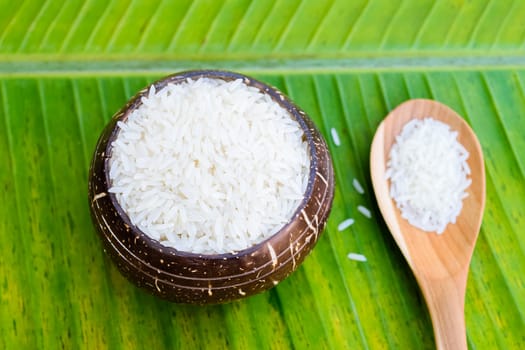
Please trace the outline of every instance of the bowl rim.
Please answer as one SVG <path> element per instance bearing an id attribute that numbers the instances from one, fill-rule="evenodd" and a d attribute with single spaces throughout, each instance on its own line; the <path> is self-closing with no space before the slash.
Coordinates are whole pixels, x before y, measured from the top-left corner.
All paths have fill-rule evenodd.
<path id="1" fill-rule="evenodd" d="M 120 109 L 112 118 L 112 127 L 104 149 L 103 170 L 106 183 L 110 188 L 111 181 L 109 177 L 109 162 L 111 157 L 112 143 L 117 137 L 120 129 L 115 122 L 126 120 L 135 109 L 142 105 L 142 98 L 147 96 L 151 86 L 155 86 L 155 90 L 158 92 L 169 84 L 179 84 L 190 79 L 198 79 L 202 78 L 219 79 L 229 81 L 241 79 L 246 85 L 254 87 L 271 97 L 273 101 L 277 103 L 290 114 L 292 118 L 298 122 L 305 135 L 306 139 L 310 162 L 307 186 L 302 200 L 287 222 L 278 231 L 259 242 L 243 249 L 237 251 L 221 253 L 197 253 L 178 249 L 174 247 L 164 245 L 144 232 L 132 223 L 127 214 L 120 205 L 115 194 L 108 191 L 108 195 L 112 205 L 125 224 L 130 227 L 130 235 L 135 234 L 148 248 L 173 256 L 184 258 L 195 258 L 209 260 L 225 260 L 247 256 L 261 249 L 271 240 L 282 235 L 287 235 L 294 221 L 308 204 L 312 194 L 319 161 L 312 128 L 313 124 L 306 113 L 297 107 L 289 98 L 276 88 L 244 74 L 223 70 L 187 70 L 168 75 L 149 84 L 129 99 L 125 106 Z"/>

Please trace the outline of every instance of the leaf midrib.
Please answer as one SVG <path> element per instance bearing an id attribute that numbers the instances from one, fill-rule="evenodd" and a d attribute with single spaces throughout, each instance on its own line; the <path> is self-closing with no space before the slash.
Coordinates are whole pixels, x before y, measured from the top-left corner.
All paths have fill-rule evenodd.
<path id="1" fill-rule="evenodd" d="M 199 68 L 237 70 L 284 74 L 326 72 L 331 73 L 361 71 L 396 71 L 475 70 L 521 68 L 525 67 L 525 51 L 450 51 L 444 52 L 434 51 L 424 53 L 406 50 L 397 52 L 393 51 L 379 55 L 375 52 L 361 52 L 350 55 L 326 54 L 309 55 L 275 54 L 264 57 L 257 55 L 189 55 L 185 56 L 160 54 L 133 55 L 119 54 L 107 55 L 85 54 L 8 54 L 0 55 L 0 76 L 6 77 L 13 76 L 19 77 L 30 76 L 71 76 L 168 74 L 178 70 Z"/>

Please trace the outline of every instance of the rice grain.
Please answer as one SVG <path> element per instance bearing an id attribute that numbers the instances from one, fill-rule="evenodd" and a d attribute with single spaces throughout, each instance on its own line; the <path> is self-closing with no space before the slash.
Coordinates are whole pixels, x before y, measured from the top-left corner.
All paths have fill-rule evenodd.
<path id="1" fill-rule="evenodd" d="M 368 218 L 372 218 L 371 213 L 369 209 L 361 205 L 358 205 L 357 210 L 366 217 Z"/>
<path id="2" fill-rule="evenodd" d="M 338 226 L 338 231 L 342 231 L 346 229 L 352 225 L 354 224 L 354 219 L 350 218 L 347 219 L 341 222 Z"/>
<path id="3" fill-rule="evenodd" d="M 348 259 L 356 261 L 365 262 L 367 261 L 367 257 L 361 254 L 355 253 L 350 253 L 347 255 Z"/>
<path id="4" fill-rule="evenodd" d="M 365 192 L 359 181 L 355 178 L 354 177 L 352 184 L 353 182 L 353 186 L 359 194 L 364 194 Z"/>
<path id="5" fill-rule="evenodd" d="M 331 128 L 331 134 L 333 141 L 336 146 L 340 146 L 340 139 L 337 130 L 335 128 Z"/>

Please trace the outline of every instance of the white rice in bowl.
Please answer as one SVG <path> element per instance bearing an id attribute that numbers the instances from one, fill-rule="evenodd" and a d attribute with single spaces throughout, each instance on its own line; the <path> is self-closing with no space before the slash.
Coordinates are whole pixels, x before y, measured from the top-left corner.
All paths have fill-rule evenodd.
<path id="1" fill-rule="evenodd" d="M 179 84 L 170 84 L 156 92 L 153 85 L 139 107 L 132 111 L 126 120 L 118 122 L 118 134 L 112 144 L 109 164 L 110 192 L 115 194 L 118 202 L 133 224 L 147 235 L 165 245 L 184 251 L 202 254 L 216 254 L 233 252 L 245 249 L 266 239 L 281 229 L 290 220 L 302 201 L 307 187 L 310 163 L 308 146 L 302 129 L 286 110 L 259 89 L 246 85 L 242 80 L 226 81 L 220 79 L 200 78 L 196 80 L 189 79 Z"/>

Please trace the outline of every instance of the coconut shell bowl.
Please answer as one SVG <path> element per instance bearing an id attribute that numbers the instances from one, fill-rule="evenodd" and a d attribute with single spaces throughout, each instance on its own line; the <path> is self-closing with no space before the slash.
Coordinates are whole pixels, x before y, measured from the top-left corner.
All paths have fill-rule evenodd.
<path id="1" fill-rule="evenodd" d="M 104 250 L 122 274 L 132 283 L 161 298 L 177 303 L 206 304 L 226 303 L 262 292 L 275 286 L 297 269 L 316 244 L 324 228 L 331 209 L 334 193 L 334 172 L 331 158 L 325 141 L 309 117 L 283 94 L 276 89 L 245 75 L 222 71 L 201 70 L 184 72 L 168 76 L 153 83 L 157 92 L 169 83 L 177 84 L 185 81 L 189 78 L 195 80 L 204 77 L 228 81 L 242 79 L 245 84 L 256 88 L 268 95 L 283 108 L 301 125 L 308 147 L 310 163 L 307 187 L 302 201 L 288 222 L 277 232 L 262 242 L 236 252 L 220 254 L 197 254 L 165 246 L 147 235 L 131 223 L 130 219 L 118 203 L 116 196 L 108 191 L 111 186 L 109 174 L 109 162 L 112 152 L 112 143 L 118 134 L 117 122 L 126 120 L 132 111 L 140 106 L 142 97 L 147 96 L 150 85 L 140 91 L 119 111 L 112 118 L 103 131 L 96 146 L 89 172 L 89 187 L 88 192 L 91 216 Z"/>

